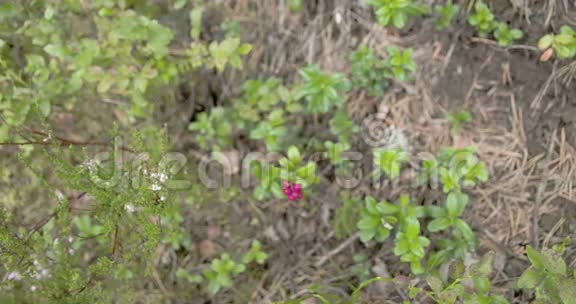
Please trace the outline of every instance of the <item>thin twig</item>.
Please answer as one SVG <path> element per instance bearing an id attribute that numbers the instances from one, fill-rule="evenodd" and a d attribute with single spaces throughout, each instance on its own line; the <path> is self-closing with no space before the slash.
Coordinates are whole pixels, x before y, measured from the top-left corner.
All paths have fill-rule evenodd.
<path id="1" fill-rule="evenodd" d="M 318 268 L 322 266 L 327 261 L 331 258 L 336 255 L 354 242 L 360 237 L 360 232 L 357 232 L 351 236 L 337 247 L 322 257 L 315 263 L 315 267 Z"/>

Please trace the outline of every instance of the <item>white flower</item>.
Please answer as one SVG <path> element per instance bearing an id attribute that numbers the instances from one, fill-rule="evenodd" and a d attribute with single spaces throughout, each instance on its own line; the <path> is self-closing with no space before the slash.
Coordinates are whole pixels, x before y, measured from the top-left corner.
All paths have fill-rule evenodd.
<path id="1" fill-rule="evenodd" d="M 30 290 L 33 292 L 34 292 L 38 289 L 37 288 L 35 285 L 31 285 L 33 286 L 30 286 Z"/>
<path id="2" fill-rule="evenodd" d="M 21 275 L 18 272 L 14 271 L 12 272 L 10 272 L 7 277 L 7 280 L 11 280 L 18 281 L 21 279 Z"/>
<path id="3" fill-rule="evenodd" d="M 134 213 L 136 211 L 134 206 L 131 204 L 126 204 L 124 207 L 126 211 L 130 213 Z"/>
<path id="4" fill-rule="evenodd" d="M 161 186 L 155 183 L 153 185 L 152 183 L 151 190 L 153 191 L 157 191 L 161 190 Z"/>

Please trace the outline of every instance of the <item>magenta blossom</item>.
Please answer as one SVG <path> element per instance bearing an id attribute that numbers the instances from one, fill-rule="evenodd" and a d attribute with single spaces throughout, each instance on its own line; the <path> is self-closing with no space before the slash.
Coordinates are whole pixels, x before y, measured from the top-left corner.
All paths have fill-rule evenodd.
<path id="1" fill-rule="evenodd" d="M 302 198 L 302 189 L 301 185 L 296 183 L 292 183 L 288 181 L 284 181 L 283 184 L 283 193 L 287 196 L 288 200 L 293 201 L 294 201 L 298 200 Z"/>

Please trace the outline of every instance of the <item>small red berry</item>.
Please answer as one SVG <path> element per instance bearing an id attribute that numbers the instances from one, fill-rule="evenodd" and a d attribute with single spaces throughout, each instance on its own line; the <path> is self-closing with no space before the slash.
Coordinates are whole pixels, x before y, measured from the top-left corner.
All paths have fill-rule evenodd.
<path id="1" fill-rule="evenodd" d="M 300 184 L 293 184 L 292 186 L 292 190 L 296 192 L 300 192 L 301 190 L 302 189 Z"/>

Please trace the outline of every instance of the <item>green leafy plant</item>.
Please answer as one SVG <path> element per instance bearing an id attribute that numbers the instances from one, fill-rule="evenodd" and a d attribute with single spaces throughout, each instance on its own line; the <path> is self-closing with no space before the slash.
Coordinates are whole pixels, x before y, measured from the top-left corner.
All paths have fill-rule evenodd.
<path id="1" fill-rule="evenodd" d="M 229 116 L 223 107 L 214 107 L 209 113 L 205 112 L 198 114 L 196 121 L 190 124 L 188 130 L 198 132 L 196 137 L 200 147 L 205 149 L 210 148 L 216 150 L 227 147 L 231 144 L 231 139 L 230 135 L 233 128 L 228 119 Z"/>
<path id="2" fill-rule="evenodd" d="M 419 16 L 427 14 L 429 11 L 428 7 L 424 4 L 416 4 L 411 1 L 413 0 L 368 0 L 367 4 L 373 7 L 377 20 L 382 26 L 386 26 L 393 25 L 397 28 L 402 29 L 406 24 L 409 16 Z"/>
<path id="3" fill-rule="evenodd" d="M 228 254 L 222 254 L 219 259 L 215 259 L 211 262 L 210 269 L 203 272 L 203 276 L 208 282 L 208 290 L 210 294 L 214 295 L 220 291 L 224 287 L 230 287 L 233 285 L 232 278 L 240 274 L 245 271 L 246 267 L 244 264 L 235 262 L 231 258 Z"/>
<path id="4" fill-rule="evenodd" d="M 398 220 L 394 215 L 399 209 L 394 205 L 385 201 L 381 202 L 377 202 L 373 197 L 367 196 L 365 199 L 365 205 L 360 212 L 360 217 L 357 226 L 360 231 L 360 238 L 364 243 L 374 239 L 379 242 L 382 242 L 388 238 L 392 229 L 393 229 Z"/>
<path id="5" fill-rule="evenodd" d="M 342 153 L 346 152 L 350 147 L 350 146 L 344 143 L 334 143 L 330 141 L 326 141 L 324 144 L 325 147 L 327 152 L 325 152 L 326 155 L 329 159 L 332 164 L 337 165 L 342 164 L 343 160 L 342 157 Z"/>
<path id="6" fill-rule="evenodd" d="M 517 283 L 519 288 L 530 289 L 534 289 L 536 293 L 536 300 L 539 303 L 556 303 L 571 304 L 576 303 L 576 291 L 573 287 L 576 283 L 576 271 L 570 272 L 562 256 L 565 244 L 563 243 L 550 249 L 546 248 L 539 252 L 530 246 L 526 247 L 526 252 L 531 264 L 531 266 L 522 274 Z"/>
<path id="7" fill-rule="evenodd" d="M 248 264 L 254 261 L 259 264 L 261 264 L 265 263 L 268 258 L 268 254 L 262 251 L 262 245 L 258 240 L 254 240 L 251 245 L 251 248 L 249 252 L 243 257 L 242 261 L 244 264 Z"/>
<path id="8" fill-rule="evenodd" d="M 254 190 L 254 195 L 256 199 L 263 200 L 272 196 L 279 198 L 285 197 L 282 188 L 282 183 L 285 181 L 298 184 L 305 189 L 319 182 L 319 178 L 316 174 L 317 163 L 310 161 L 304 165 L 300 152 L 296 146 L 290 146 L 287 153 L 287 157 L 284 157 L 279 160 L 280 168 L 269 164 L 256 166 L 252 166 L 252 171 L 259 180 L 259 184 Z"/>
<path id="9" fill-rule="evenodd" d="M 522 31 L 518 29 L 510 29 L 508 25 L 502 22 L 498 24 L 494 32 L 494 36 L 497 40 L 499 45 L 502 47 L 506 47 L 510 45 L 515 41 L 521 39 L 524 35 Z"/>
<path id="10" fill-rule="evenodd" d="M 541 37 L 538 43 L 538 49 L 545 50 L 549 48 L 552 48 L 557 57 L 561 59 L 568 59 L 573 58 L 576 54 L 576 39 L 575 34 L 572 28 L 567 25 L 565 25 L 560 28 L 560 32 L 557 34 L 549 34 Z"/>
<path id="11" fill-rule="evenodd" d="M 407 49 L 402 51 L 395 47 L 388 47 L 388 57 L 386 61 L 386 65 L 388 69 L 387 76 L 390 77 L 394 77 L 394 79 L 401 81 L 406 81 L 412 73 L 416 71 L 416 65 L 412 58 L 412 49 Z"/>
<path id="12" fill-rule="evenodd" d="M 435 159 L 431 159 L 423 161 L 423 169 L 418 180 L 423 183 L 441 181 L 443 192 L 448 193 L 454 191 L 458 191 L 464 186 L 473 186 L 480 182 L 487 182 L 489 174 L 485 164 L 474 155 L 475 147 L 463 148 L 465 149 L 444 148 Z"/>
<path id="13" fill-rule="evenodd" d="M 470 242 L 474 242 L 474 234 L 469 226 L 466 222 L 459 218 L 463 213 L 468 203 L 468 197 L 466 194 L 458 192 L 450 192 L 447 197 L 445 208 L 434 210 L 432 213 L 433 220 L 429 223 L 427 229 L 432 232 L 441 231 L 453 226 L 462 235 L 464 239 Z"/>
<path id="14" fill-rule="evenodd" d="M 395 239 L 394 254 L 400 257 L 401 261 L 410 263 L 411 271 L 415 274 L 419 274 L 424 271 L 421 265 L 421 261 L 425 254 L 425 247 L 429 246 L 430 240 L 425 237 L 420 235 L 420 222 L 414 217 L 409 217 L 405 222 L 404 228 L 398 232 Z"/>
<path id="15" fill-rule="evenodd" d="M 280 151 L 282 148 L 283 136 L 285 136 L 287 132 L 287 128 L 284 126 L 285 122 L 284 117 L 284 111 L 281 109 L 276 109 L 269 113 L 267 119 L 260 122 L 250 133 L 250 138 L 255 139 L 263 139 L 265 142 L 268 151 L 272 152 L 275 151 Z"/>
<path id="16" fill-rule="evenodd" d="M 299 13 L 302 9 L 303 4 L 303 0 L 289 0 L 288 2 L 288 6 L 291 12 L 294 13 Z"/>
<path id="17" fill-rule="evenodd" d="M 464 273 L 464 265 L 458 264 L 455 268 L 460 270 L 452 271 L 450 278 L 443 279 L 440 275 L 431 274 L 426 277 L 426 282 L 431 291 L 425 291 L 421 288 L 413 288 L 410 296 L 413 300 L 419 295 L 424 294 L 424 297 L 432 300 L 437 303 L 447 304 L 462 303 L 482 303 L 505 304 L 509 303 L 503 296 L 491 294 L 491 285 L 489 277 L 492 271 L 493 253 L 489 252 L 482 257 L 478 262 L 472 264 L 468 269 L 467 273 Z"/>
<path id="18" fill-rule="evenodd" d="M 401 165 L 409 160 L 409 154 L 399 149 L 394 149 L 390 150 L 377 148 L 373 150 L 373 159 L 376 169 L 373 174 L 378 177 L 384 172 L 390 179 L 394 179 L 398 177 L 400 173 Z"/>
<path id="19" fill-rule="evenodd" d="M 494 31 L 497 27 L 497 22 L 494 15 L 493 15 L 488 6 L 488 5 L 481 1 L 476 1 L 474 8 L 474 13 L 469 17 L 468 21 L 471 25 L 475 27 L 481 37 L 486 37 Z"/>
<path id="20" fill-rule="evenodd" d="M 300 70 L 299 73 L 303 80 L 303 84 L 299 90 L 299 95 L 305 98 L 308 102 L 307 110 L 311 113 L 326 113 L 334 106 L 339 107 L 343 104 L 345 96 L 344 95 L 350 88 L 350 84 L 344 75 L 339 73 L 330 74 L 326 74 L 321 71 L 318 65 L 312 64 Z"/>
<path id="21" fill-rule="evenodd" d="M 436 28 L 439 30 L 445 29 L 449 27 L 453 19 L 459 11 L 459 6 L 454 4 L 450 0 L 448 4 L 442 5 L 435 5 L 435 11 L 437 15 L 436 20 Z"/>
<path id="22" fill-rule="evenodd" d="M 472 118 L 470 113 L 467 111 L 459 111 L 461 112 L 451 113 L 450 112 L 446 113 L 446 119 L 451 123 L 452 127 L 452 132 L 457 135 L 460 131 L 462 124 L 466 123 L 471 121 Z"/>
<path id="23" fill-rule="evenodd" d="M 361 129 L 351 120 L 346 112 L 342 110 L 335 113 L 332 117 L 329 122 L 330 128 L 331 133 L 337 137 L 339 142 L 343 144 L 349 144 L 350 139 L 353 134 L 358 132 Z"/>
<path id="24" fill-rule="evenodd" d="M 377 55 L 374 49 L 366 45 L 362 45 L 355 51 L 349 54 L 349 59 L 352 65 L 351 78 L 352 85 L 356 88 L 365 89 L 370 96 L 382 96 L 388 88 L 389 84 L 386 75 L 386 62 L 384 59 Z"/>
<path id="25" fill-rule="evenodd" d="M 353 256 L 353 258 L 354 264 L 350 267 L 350 271 L 355 275 L 359 282 L 364 282 L 370 279 L 371 273 L 371 265 L 370 261 L 365 255 L 361 254 L 357 254 Z"/>

